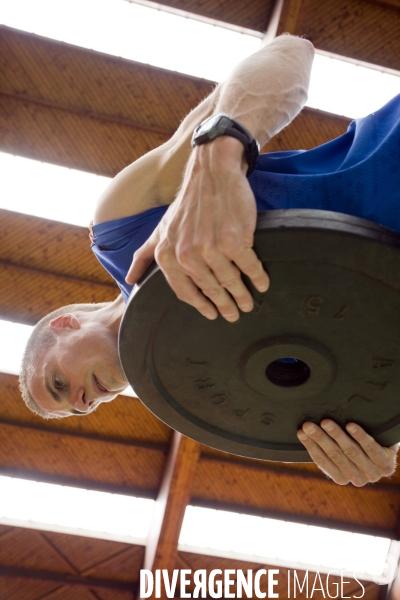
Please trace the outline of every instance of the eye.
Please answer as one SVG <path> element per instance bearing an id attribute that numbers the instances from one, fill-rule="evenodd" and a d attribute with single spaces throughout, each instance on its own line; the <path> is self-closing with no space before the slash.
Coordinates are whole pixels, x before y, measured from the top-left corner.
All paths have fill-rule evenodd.
<path id="1" fill-rule="evenodd" d="M 54 387 L 57 389 L 63 389 L 65 387 L 63 381 L 58 378 L 59 377 L 54 377 Z"/>
<path id="2" fill-rule="evenodd" d="M 97 385 L 100 389 L 101 390 L 105 392 L 108 392 L 108 390 L 101 385 L 95 376 L 94 377 Z"/>

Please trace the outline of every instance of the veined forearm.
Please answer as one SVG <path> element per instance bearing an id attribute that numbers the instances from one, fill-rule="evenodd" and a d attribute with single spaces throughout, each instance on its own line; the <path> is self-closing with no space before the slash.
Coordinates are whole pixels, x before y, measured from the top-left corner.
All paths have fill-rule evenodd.
<path id="1" fill-rule="evenodd" d="M 228 78 L 219 88 L 219 94 L 214 113 L 225 112 L 243 124 L 262 145 L 289 123 L 298 113 L 306 102 L 314 51 L 312 44 L 301 38 L 285 35 L 276 39 L 237 65 Z"/>

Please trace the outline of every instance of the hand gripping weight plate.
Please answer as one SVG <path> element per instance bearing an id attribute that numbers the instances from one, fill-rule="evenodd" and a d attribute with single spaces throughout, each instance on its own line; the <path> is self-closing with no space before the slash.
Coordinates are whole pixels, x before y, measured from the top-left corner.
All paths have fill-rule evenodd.
<path id="1" fill-rule="evenodd" d="M 119 346 L 121 362 L 127 378 L 143 403 L 158 417 L 174 429 L 208 446 L 241 456 L 274 461 L 306 462 L 311 460 L 295 434 L 305 419 L 318 423 L 324 418 L 331 418 L 343 427 L 349 421 L 356 421 L 385 446 L 400 441 L 400 236 L 392 231 L 363 219 L 326 211 L 294 209 L 270 211 L 259 215 L 254 247 L 270 276 L 270 289 L 262 295 L 246 282 L 253 295 L 255 307 L 251 313 L 242 313 L 238 322 L 230 324 L 221 317 L 209 322 L 193 308 L 177 299 L 158 267 L 153 267 L 131 295 L 121 324 Z"/>

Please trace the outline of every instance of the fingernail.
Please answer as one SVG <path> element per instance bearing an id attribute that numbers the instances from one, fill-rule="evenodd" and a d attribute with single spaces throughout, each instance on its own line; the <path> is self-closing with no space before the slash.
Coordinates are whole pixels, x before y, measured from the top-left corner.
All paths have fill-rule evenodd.
<path id="1" fill-rule="evenodd" d="M 253 306 L 251 305 L 244 305 L 240 307 L 243 312 L 250 312 L 252 310 Z"/>
<path id="2" fill-rule="evenodd" d="M 297 437 L 302 441 L 303 441 L 307 440 L 308 436 L 302 431 L 300 431 L 297 433 Z"/>
<path id="3" fill-rule="evenodd" d="M 357 427 L 353 424 L 349 424 L 351 425 L 347 425 L 346 429 L 351 433 L 356 433 L 357 429 Z"/>
<path id="4" fill-rule="evenodd" d="M 316 429 L 314 425 L 306 424 L 304 425 L 306 434 L 314 434 L 316 431 Z"/>
<path id="5" fill-rule="evenodd" d="M 269 285 L 264 284 L 257 286 L 258 291 L 262 293 L 262 292 L 266 292 L 268 290 L 269 286 Z"/>
<path id="6" fill-rule="evenodd" d="M 334 429 L 334 425 L 330 422 L 328 424 L 321 426 L 327 431 L 332 431 Z"/>

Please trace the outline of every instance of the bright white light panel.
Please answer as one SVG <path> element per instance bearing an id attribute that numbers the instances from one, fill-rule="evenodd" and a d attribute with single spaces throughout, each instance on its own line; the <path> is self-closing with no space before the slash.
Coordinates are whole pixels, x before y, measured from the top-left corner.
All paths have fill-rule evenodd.
<path id="1" fill-rule="evenodd" d="M 31 332 L 32 328 L 31 326 L 10 322 L 11 321 L 0 320 L 0 339 L 2 343 L 0 345 L 0 372 L 12 374 L 18 374 L 23 354 L 23 351 Z"/>
<path id="2" fill-rule="evenodd" d="M 148 534 L 154 502 L 153 500 L 58 485 L 0 476 L 0 523 L 52 531 L 59 531 L 96 538 L 96 537 L 136 544 L 144 544 Z"/>
<path id="3" fill-rule="evenodd" d="M 188 506 L 185 515 L 179 541 L 179 548 L 186 551 L 203 552 L 210 549 L 213 555 L 245 558 L 250 561 L 274 564 L 274 559 L 278 559 L 280 564 L 296 565 L 300 569 L 308 567 L 317 570 L 322 567 L 340 570 L 355 571 L 360 575 L 379 576 L 384 570 L 390 543 L 388 539 L 286 522 L 236 513 Z M 145 544 L 151 521 L 154 504 L 153 500 L 26 480 L 4 476 L 0 476 L 0 523 L 12 525 L 127 542 L 137 544 Z"/>
<path id="4" fill-rule="evenodd" d="M 209 550 L 210 554 L 235 558 L 246 557 L 248 561 L 282 564 L 289 563 L 300 569 L 308 568 L 353 571 L 371 576 L 380 576 L 384 571 L 390 543 L 389 539 L 347 532 L 314 526 L 310 526 L 224 511 L 188 506 L 186 511 L 179 541 L 181 550 L 199 552 Z"/>
<path id="5" fill-rule="evenodd" d="M 156 66 L 218 81 L 223 80 L 238 62 L 261 47 L 261 41 L 258 32 L 248 35 L 210 24 L 123 0 L 71 0 L 67 3 L 54 2 L 54 0 L 0 0 L 0 22 L 12 27 L 76 45 Z M 400 80 L 398 76 L 362 67 L 321 55 L 316 58 L 313 71 L 308 106 L 355 118 L 366 115 L 376 110 L 400 91 Z"/>
<path id="6" fill-rule="evenodd" d="M 40 217 L 87 227 L 93 218 L 96 202 L 110 181 L 108 177 L 103 177 L 80 171 L 37 161 L 0 152 L 0 208 L 11 210 Z"/>
<path id="7" fill-rule="evenodd" d="M 258 37 L 243 35 L 227 29 L 122 0 L 70 0 L 66 3 L 60 3 L 53 0 L 0 0 L 0 18 L 2 23 L 19 29 L 94 50 L 129 59 L 218 81 L 225 77 L 237 62 L 258 49 L 261 43 Z"/>

